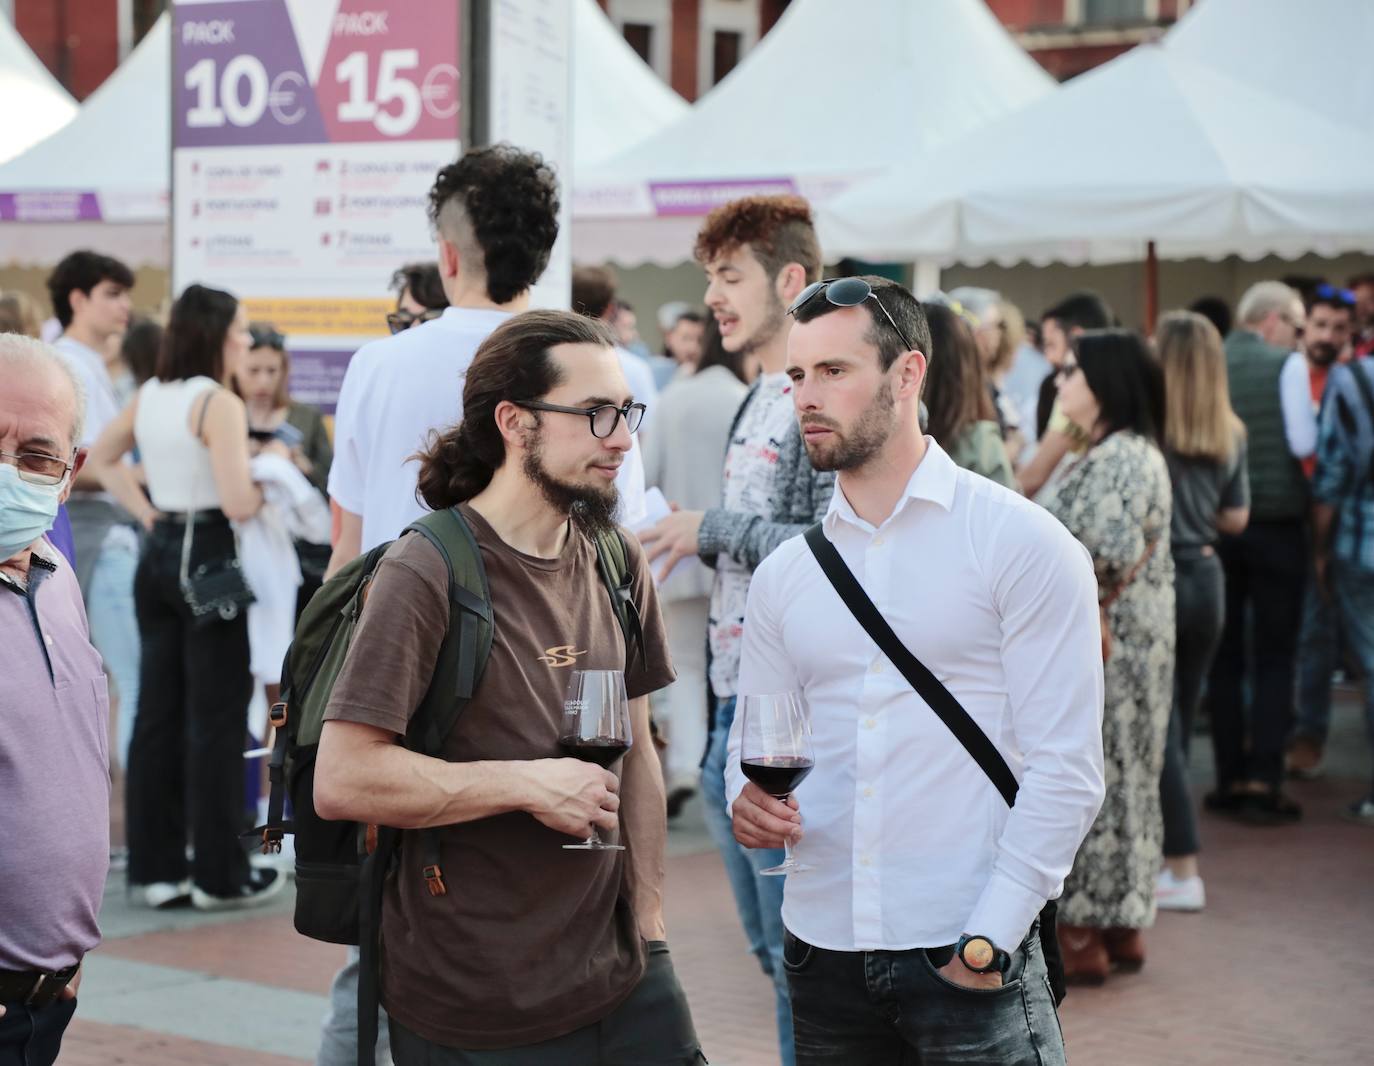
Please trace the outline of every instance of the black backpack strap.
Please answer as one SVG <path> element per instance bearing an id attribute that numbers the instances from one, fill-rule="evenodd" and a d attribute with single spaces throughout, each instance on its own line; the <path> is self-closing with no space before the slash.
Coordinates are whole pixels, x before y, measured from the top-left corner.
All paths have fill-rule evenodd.
<path id="1" fill-rule="evenodd" d="M 630 670 L 636 662 L 644 659 L 644 641 L 641 617 L 633 596 L 632 583 L 633 576 L 630 569 L 628 549 L 618 529 L 598 535 L 594 539 L 601 577 L 608 591 L 624 638 L 626 649 L 626 671 Z"/>
<path id="2" fill-rule="evenodd" d="M 949 729 L 983 770 L 1010 807 L 1014 805 L 1018 784 L 1011 769 L 996 747 L 944 684 L 909 651 L 893 631 L 825 535 L 819 523 L 805 531 L 805 540 L 826 576 L 849 610 L 883 653 Z"/>
<path id="3" fill-rule="evenodd" d="M 440 757 L 444 742 L 474 694 L 490 652 L 494 619 L 489 588 L 478 545 L 467 523 L 456 507 L 425 515 L 405 530 L 423 535 L 439 551 L 449 570 L 449 623 L 437 657 L 433 678 L 412 720 L 404 741 L 408 749 L 433 757 Z M 360 892 L 360 958 L 358 992 L 358 1066 L 374 1066 L 380 996 L 380 919 L 383 887 L 398 847 L 401 832 L 388 827 L 377 827 L 376 848 L 363 864 Z M 427 829 L 410 834 L 419 848 L 423 874 L 431 896 L 446 895 L 437 830 Z"/>

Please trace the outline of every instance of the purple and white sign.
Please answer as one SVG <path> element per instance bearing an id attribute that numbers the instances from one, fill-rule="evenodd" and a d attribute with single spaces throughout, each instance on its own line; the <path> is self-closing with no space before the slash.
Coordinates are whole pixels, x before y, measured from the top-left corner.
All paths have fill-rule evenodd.
<path id="1" fill-rule="evenodd" d="M 414 0 L 176 0 L 172 7 L 173 193 L 173 282 L 177 292 L 193 280 L 229 290 L 243 300 L 251 315 L 268 318 L 288 336 L 293 361 L 292 394 L 331 409 L 350 353 L 371 338 L 384 334 L 391 274 L 405 262 L 436 257 L 425 208 L 435 172 L 458 155 L 460 131 L 459 0 L 424 5 Z"/>

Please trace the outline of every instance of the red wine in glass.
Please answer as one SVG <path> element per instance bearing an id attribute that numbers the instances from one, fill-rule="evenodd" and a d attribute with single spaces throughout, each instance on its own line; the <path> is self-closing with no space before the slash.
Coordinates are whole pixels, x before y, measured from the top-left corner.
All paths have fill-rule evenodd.
<path id="1" fill-rule="evenodd" d="M 767 695 L 746 695 L 739 698 L 739 711 L 741 718 L 741 768 L 746 777 L 774 798 L 785 801 L 815 766 L 809 727 L 802 698 L 798 691 Z M 785 842 L 785 860 L 781 865 L 758 871 L 762 875 L 781 875 L 809 870 L 809 866 L 798 862 L 793 855 L 792 843 L 789 837 Z"/>
<path id="2" fill-rule="evenodd" d="M 744 775 L 773 797 L 783 799 L 789 796 L 796 787 L 814 769 L 814 760 L 799 756 L 765 756 L 760 758 L 742 760 L 741 767 Z"/>
<path id="3" fill-rule="evenodd" d="M 581 670 L 572 672 L 564 705 L 559 745 L 568 755 L 609 769 L 631 748 L 632 740 L 628 702 L 622 672 L 618 670 Z M 562 845 L 566 850 L 624 850 L 623 845 L 603 842 L 594 826 L 587 839 L 579 843 Z"/>

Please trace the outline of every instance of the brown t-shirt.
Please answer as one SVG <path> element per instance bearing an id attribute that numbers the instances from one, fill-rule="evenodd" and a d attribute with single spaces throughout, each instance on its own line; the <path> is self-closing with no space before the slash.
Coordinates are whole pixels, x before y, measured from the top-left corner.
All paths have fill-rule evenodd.
<path id="1" fill-rule="evenodd" d="M 644 950 L 629 896 L 626 859 L 635 845 L 620 828 L 627 852 L 567 852 L 560 847 L 571 840 L 521 811 L 443 828 L 440 837 L 447 895 L 429 895 L 415 854 L 404 854 L 413 835 L 403 836 L 399 873 L 388 882 L 383 903 L 383 1002 L 395 1019 L 425 1038 L 445 1046 L 469 1049 L 514 1047 L 550 1039 L 602 1019 L 630 993 L 644 972 Z M 624 638 L 598 570 L 595 546 L 574 530 L 559 558 L 539 559 L 514 550 L 473 510 L 463 505 L 489 579 L 495 620 L 492 650 L 475 695 L 447 740 L 446 761 L 525 760 L 564 756 L 557 743 L 563 704 L 571 669 L 626 669 Z M 403 734 L 430 681 L 448 619 L 447 566 L 429 540 L 412 534 L 392 545 L 379 565 L 352 647 L 332 693 L 326 718 L 364 723 Z M 662 688 L 674 679 L 655 590 L 636 538 L 624 533 L 644 635 L 644 657 L 624 678 L 631 700 Z"/>

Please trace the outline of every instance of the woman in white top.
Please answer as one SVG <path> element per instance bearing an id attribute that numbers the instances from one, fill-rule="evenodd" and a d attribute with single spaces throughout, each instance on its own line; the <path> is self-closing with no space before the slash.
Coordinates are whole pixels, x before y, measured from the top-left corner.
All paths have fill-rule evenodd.
<path id="1" fill-rule="evenodd" d="M 202 910 L 238 908 L 264 902 L 284 886 L 273 871 L 251 871 L 237 838 L 243 806 L 243 750 L 252 685 L 245 610 L 232 618 L 193 619 L 181 585 L 182 553 L 190 523 L 190 571 L 237 558 L 232 522 L 251 518 L 262 504 L 262 494 L 249 475 L 248 424 L 243 401 L 221 385 L 250 344 L 246 316 L 235 297 L 218 290 L 192 284 L 174 304 L 154 376 L 98 440 L 88 461 L 106 487 L 150 532 L 135 578 L 135 603 L 143 645 L 140 699 L 127 768 L 126 811 L 131 895 L 148 906 L 162 907 L 187 899 Z M 148 483 L 146 497 L 120 460 L 137 445 Z M 185 859 L 188 838 L 195 840 L 194 860 Z"/>

